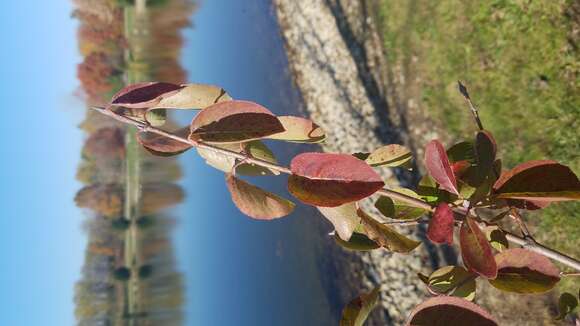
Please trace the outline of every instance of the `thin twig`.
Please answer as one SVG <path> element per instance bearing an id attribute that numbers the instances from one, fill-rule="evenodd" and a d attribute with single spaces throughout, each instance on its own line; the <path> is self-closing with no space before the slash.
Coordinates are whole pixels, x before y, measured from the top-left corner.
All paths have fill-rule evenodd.
<path id="1" fill-rule="evenodd" d="M 483 125 L 480 119 L 479 114 L 477 109 L 473 103 L 469 95 L 467 88 L 459 81 L 458 82 L 458 88 L 460 92 L 463 96 L 464 98 L 467 102 L 471 111 L 475 121 L 479 129 L 482 130 L 484 129 Z"/>
<path id="2" fill-rule="evenodd" d="M 270 162 L 255 158 L 250 158 L 243 154 L 214 146 L 213 145 L 184 138 L 152 126 L 144 122 L 120 115 L 110 110 L 99 107 L 91 107 L 95 110 L 116 120 L 136 127 L 143 132 L 149 132 L 172 139 L 179 142 L 225 155 L 239 159 L 260 166 L 287 174 L 292 174 L 290 169 Z M 506 231 L 504 231 L 506 237 L 509 242 L 513 243 L 557 261 L 574 269 L 580 272 L 580 261 L 555 250 L 542 245 L 529 238 L 523 238 Z M 388 189 L 381 189 L 375 193 L 382 195 L 404 202 L 415 207 L 422 208 L 430 212 L 434 210 L 432 206 L 422 200 Z M 455 207 L 454 212 L 465 217 L 467 210 L 462 207 Z M 429 221 L 417 221 L 418 225 Z"/>

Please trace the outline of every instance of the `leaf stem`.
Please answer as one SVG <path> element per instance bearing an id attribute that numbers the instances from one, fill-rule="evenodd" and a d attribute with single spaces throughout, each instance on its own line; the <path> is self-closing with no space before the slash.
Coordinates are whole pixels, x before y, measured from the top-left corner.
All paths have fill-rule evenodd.
<path id="1" fill-rule="evenodd" d="M 287 174 L 292 174 L 291 169 L 261 159 L 253 158 L 243 154 L 218 147 L 207 143 L 195 141 L 182 137 L 152 126 L 145 122 L 121 115 L 101 107 L 91 107 L 96 111 L 123 123 L 135 126 L 143 132 L 151 132 L 194 147 L 204 149 L 239 159 L 260 166 Z M 580 262 L 576 259 L 550 248 L 542 245 L 530 238 L 523 238 L 509 232 L 504 231 L 508 241 L 557 261 L 574 269 L 580 272 Z M 419 199 L 388 189 L 381 189 L 375 193 L 382 195 L 404 202 L 415 207 L 422 208 L 430 212 L 434 211 L 434 208 L 429 204 Z M 458 207 L 454 209 L 455 213 L 465 216 L 467 212 L 466 208 Z M 398 223 L 402 226 L 426 223 L 429 221 L 418 221 L 418 223 Z"/>
<path id="2" fill-rule="evenodd" d="M 458 82 L 458 88 L 460 92 L 463 96 L 464 98 L 467 102 L 471 111 L 475 121 L 479 129 L 482 130 L 484 129 L 483 125 L 480 119 L 479 114 L 477 109 L 473 103 L 469 95 L 467 88 L 459 81 Z"/>

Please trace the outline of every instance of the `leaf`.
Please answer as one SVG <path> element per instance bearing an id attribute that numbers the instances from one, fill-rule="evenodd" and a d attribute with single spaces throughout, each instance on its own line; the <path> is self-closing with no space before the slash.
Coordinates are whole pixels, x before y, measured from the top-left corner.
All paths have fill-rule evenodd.
<path id="1" fill-rule="evenodd" d="M 357 211 L 356 207 L 355 202 L 351 202 L 335 207 L 316 207 L 334 226 L 336 231 L 340 238 L 348 242 L 352 234 L 355 229 L 359 224 L 360 219 L 357 215 Z"/>
<path id="2" fill-rule="evenodd" d="M 232 172 L 232 168 L 236 165 L 237 160 L 230 156 L 207 149 L 197 147 L 197 150 L 200 156 L 204 158 L 207 164 L 217 169 L 227 173 Z M 260 141 L 257 140 L 243 143 L 244 151 L 252 157 L 273 163 L 277 163 L 277 161 L 270 149 Z M 280 175 L 278 171 L 270 169 L 249 163 L 243 163 L 236 166 L 236 174 L 252 176 L 271 175 Z M 235 152 L 242 153 L 242 144 L 238 143 L 236 144 L 217 144 L 214 146 L 221 148 L 230 150 Z"/>
<path id="3" fill-rule="evenodd" d="M 460 227 L 460 244 L 463 261 L 468 269 L 488 279 L 494 279 L 497 275 L 497 267 L 496 262 L 493 256 L 491 246 L 475 220 L 471 216 L 467 216 Z"/>
<path id="4" fill-rule="evenodd" d="M 427 238 L 433 242 L 441 244 L 442 243 L 453 244 L 454 218 L 452 211 L 447 203 L 440 203 L 436 208 L 430 221 L 429 222 L 427 233 Z"/>
<path id="5" fill-rule="evenodd" d="M 495 249 L 501 252 L 509 248 L 509 243 L 506 237 L 505 232 L 500 229 L 497 225 L 490 225 L 483 228 L 483 230 L 491 246 Z"/>
<path id="6" fill-rule="evenodd" d="M 464 161 L 471 163 L 475 162 L 475 147 L 473 142 L 464 141 L 456 144 L 450 147 L 446 152 L 448 156 L 449 162 L 454 163 Z"/>
<path id="7" fill-rule="evenodd" d="M 277 118 L 281 123 L 285 131 L 268 136 L 269 139 L 282 140 L 291 142 L 308 143 L 318 143 L 325 140 L 326 136 L 321 127 L 309 120 L 300 117 L 290 116 L 281 116 Z"/>
<path id="8" fill-rule="evenodd" d="M 496 280 L 490 280 L 491 285 L 503 291 L 519 293 L 542 293 L 548 291 L 553 288 L 560 279 L 558 268 L 547 258 L 544 256 L 526 249 L 515 248 L 506 250 L 495 256 L 498 268 L 498 274 Z"/>
<path id="9" fill-rule="evenodd" d="M 142 146 L 154 155 L 163 156 L 173 156 L 184 152 L 191 148 L 191 145 L 163 136 L 150 132 L 139 132 L 137 135 L 137 139 Z M 173 132 L 173 134 L 186 139 L 189 134 L 189 127 L 186 127 Z"/>
<path id="10" fill-rule="evenodd" d="M 380 166 L 395 167 L 403 165 L 409 162 L 412 158 L 412 153 L 405 147 L 401 145 L 395 144 L 390 144 L 379 148 L 372 152 L 366 159 L 367 163 L 372 166 Z"/>
<path id="11" fill-rule="evenodd" d="M 427 144 L 425 151 L 425 166 L 431 177 L 439 184 L 441 188 L 451 193 L 458 195 L 457 184 L 455 176 L 451 168 L 449 160 L 442 144 L 438 140 L 433 140 Z"/>
<path id="12" fill-rule="evenodd" d="M 291 162 L 290 167 L 292 174 L 288 180 L 288 188 L 291 194 L 306 204 L 323 207 L 333 207 L 365 198 L 371 195 L 384 186 L 382 179 L 372 168 L 362 161 L 348 154 L 314 153 L 304 153 L 295 157 Z"/>
<path id="13" fill-rule="evenodd" d="M 409 220 L 413 220 L 418 218 L 427 213 L 427 210 L 420 208 L 412 206 L 404 202 L 399 201 L 386 196 L 382 196 L 375 202 L 375 206 L 384 216 L 395 219 Z M 419 199 L 420 199 L 420 196 L 412 190 L 405 188 L 395 188 L 391 190 Z"/>
<path id="14" fill-rule="evenodd" d="M 372 311 L 377 305 L 379 301 L 380 286 L 373 289 L 369 294 L 362 294 L 358 297 L 349 302 L 347 306 L 343 309 L 342 316 L 340 322 L 340 326 L 363 326 L 365 322 L 369 315 Z"/>
<path id="15" fill-rule="evenodd" d="M 427 283 L 432 291 L 441 294 L 447 294 L 464 298 L 470 301 L 474 301 L 476 289 L 475 275 L 469 272 L 464 268 L 460 266 L 445 266 L 433 272 L 429 277 Z"/>
<path id="16" fill-rule="evenodd" d="M 437 296 L 429 299 L 415 307 L 407 320 L 406 325 L 411 326 L 497 326 L 498 324 L 490 314 L 482 308 L 471 302 L 460 298 L 448 296 Z"/>
<path id="17" fill-rule="evenodd" d="M 499 179 L 494 184 L 493 188 L 498 198 L 520 199 L 532 201 L 532 203 L 547 203 L 555 201 L 572 200 L 580 200 L 580 182 L 577 177 L 571 169 L 554 161 L 545 160 L 543 161 L 530 161 L 519 165 L 507 172 L 503 173 Z"/>
<path id="18" fill-rule="evenodd" d="M 231 174 L 226 174 L 226 181 L 229 192 L 230 191 L 232 199 L 234 203 L 242 213 L 256 219 L 265 220 L 269 220 L 279 218 L 288 215 L 293 211 L 295 204 L 288 200 L 274 194 L 267 192 L 236 177 Z"/>
<path id="19" fill-rule="evenodd" d="M 496 143 L 491 133 L 485 130 L 482 130 L 477 133 L 475 143 L 475 153 L 477 168 L 477 172 L 474 176 L 474 183 L 471 183 L 472 186 L 477 186 L 481 184 L 489 174 L 493 172 L 492 168 L 495 160 L 497 149 Z"/>
<path id="20" fill-rule="evenodd" d="M 267 109 L 253 102 L 232 100 L 218 103 L 210 106 L 201 111 L 194 119 L 190 126 L 191 133 L 189 138 L 195 141 L 204 141 L 210 143 L 235 143 L 263 138 L 284 131 L 283 127 L 279 120 Z"/>
<path id="21" fill-rule="evenodd" d="M 130 85 L 123 88 L 112 97 L 111 105 L 120 106 L 129 108 L 144 109 L 152 108 L 160 101 L 163 96 L 168 96 L 175 93 L 184 87 L 176 84 L 161 82 L 144 82 Z"/>
<path id="22" fill-rule="evenodd" d="M 368 238 L 365 234 L 354 231 L 348 241 L 342 240 L 336 233 L 334 237 L 337 244 L 345 248 L 350 250 L 361 251 L 367 251 L 376 249 L 382 247 L 378 243 Z"/>
<path id="23" fill-rule="evenodd" d="M 364 227 L 369 238 L 375 241 L 388 250 L 400 253 L 407 253 L 415 249 L 421 243 L 418 241 L 412 240 L 401 234 L 392 228 L 375 220 L 366 213 L 359 209 L 357 212 L 362 221 Z"/>
<path id="24" fill-rule="evenodd" d="M 577 308 L 578 304 L 578 299 L 573 295 L 569 293 L 562 293 L 559 299 L 558 306 L 559 315 L 554 319 L 559 320 L 560 320 L 564 319 L 567 315 L 573 313 L 576 308 Z"/>
<path id="25" fill-rule="evenodd" d="M 232 99 L 225 91 L 223 88 L 217 86 L 202 84 L 183 84 L 179 90 L 169 95 L 164 95 L 156 105 L 155 108 L 180 109 L 202 109 L 216 103 L 227 101 Z"/>
<path id="26" fill-rule="evenodd" d="M 442 198 L 446 193 L 441 192 L 438 187 L 434 180 L 428 175 L 424 175 L 419 182 L 417 189 L 417 193 L 423 199 L 429 203 L 434 203 L 439 201 L 441 196 Z"/>

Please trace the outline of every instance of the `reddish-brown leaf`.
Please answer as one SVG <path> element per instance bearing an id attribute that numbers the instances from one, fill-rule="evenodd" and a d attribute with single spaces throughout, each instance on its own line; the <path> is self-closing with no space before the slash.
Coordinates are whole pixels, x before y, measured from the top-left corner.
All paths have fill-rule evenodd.
<path id="1" fill-rule="evenodd" d="M 427 232 L 427 236 L 430 241 L 437 243 L 444 243 L 453 244 L 454 217 L 452 211 L 447 203 L 440 203 L 436 208 L 430 221 Z"/>
<path id="2" fill-rule="evenodd" d="M 243 213 L 253 218 L 263 220 L 269 220 L 279 218 L 290 214 L 293 210 L 295 206 L 293 202 L 276 195 L 263 190 L 240 179 L 230 174 L 226 174 L 226 182 L 234 203 L 239 209 Z"/>
<path id="3" fill-rule="evenodd" d="M 258 104 L 253 102 L 232 100 L 217 103 L 208 107 L 203 110 L 195 117 L 190 126 L 190 139 L 198 141 L 199 140 L 211 143 L 233 143 L 258 139 L 285 131 L 284 127 L 272 112 Z"/>
<path id="4" fill-rule="evenodd" d="M 126 86 L 118 92 L 112 97 L 111 104 L 113 105 L 139 109 L 140 108 L 149 108 L 155 106 L 163 96 L 169 96 L 184 87 L 182 86 L 170 83 L 160 82 L 144 82 L 142 83 L 138 83 Z"/>
<path id="5" fill-rule="evenodd" d="M 544 256 L 526 249 L 517 248 L 504 251 L 495 256 L 498 268 L 498 274 L 496 279 L 489 281 L 493 286 L 504 291 L 520 293 L 542 293 L 551 290 L 560 279 L 560 271 L 548 258 Z"/>
<path id="6" fill-rule="evenodd" d="M 450 163 L 443 145 L 437 140 L 433 140 L 428 143 L 425 149 L 425 165 L 427 170 L 433 179 L 439 184 L 442 189 L 458 195 L 457 184 L 455 176 L 450 165 Z"/>
<path id="7" fill-rule="evenodd" d="M 463 261 L 468 269 L 480 275 L 489 279 L 494 279 L 497 275 L 497 266 L 492 252 L 492 248 L 485 235 L 475 220 L 468 215 L 463 222 L 460 229 L 460 244 Z"/>
<path id="8" fill-rule="evenodd" d="M 475 143 L 475 150 L 476 168 L 470 179 L 472 186 L 478 186 L 483 183 L 483 182 L 490 173 L 493 173 L 492 169 L 495 159 L 497 148 L 496 143 L 491 133 L 485 130 L 482 130 L 477 133 Z"/>
<path id="9" fill-rule="evenodd" d="M 168 137 L 162 136 L 154 133 L 148 132 L 140 132 L 137 139 L 148 151 L 155 155 L 162 156 L 170 156 L 179 154 L 191 148 L 192 146 L 186 143 L 175 140 Z M 185 138 L 189 135 L 189 127 L 185 127 L 172 133 L 180 137 Z"/>
<path id="10" fill-rule="evenodd" d="M 304 153 L 295 157 L 292 161 L 290 167 L 293 174 L 288 179 L 288 190 L 296 197 L 307 204 L 324 207 L 333 207 L 365 198 L 371 195 L 384 186 L 382 179 L 373 169 L 364 162 L 348 154 L 314 153 Z"/>
<path id="11" fill-rule="evenodd" d="M 541 161 L 531 161 L 520 164 L 513 169 L 502 174 L 499 180 L 496 181 L 493 188 L 498 198 L 514 199 L 528 201 L 540 206 L 544 203 L 548 203 L 556 201 L 572 200 L 576 200 L 580 199 L 580 182 L 578 178 L 570 168 L 551 160 L 545 160 Z"/>
<path id="12" fill-rule="evenodd" d="M 428 299 L 414 308 L 406 322 L 406 326 L 497 326 L 498 324 L 490 314 L 482 308 L 471 302 L 460 298 L 448 296 L 439 296 Z"/>

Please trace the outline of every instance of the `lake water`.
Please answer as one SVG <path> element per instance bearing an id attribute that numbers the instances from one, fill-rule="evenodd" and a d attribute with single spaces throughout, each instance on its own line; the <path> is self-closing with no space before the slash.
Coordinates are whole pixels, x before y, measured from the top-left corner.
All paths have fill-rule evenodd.
<path id="1" fill-rule="evenodd" d="M 299 207 L 290 217 L 268 222 L 253 220 L 241 214 L 233 204 L 225 186 L 223 173 L 207 166 L 194 150 L 177 158 L 155 158 L 138 148 L 130 132 L 126 133 L 105 118 L 89 113 L 82 125 L 88 137 L 78 171 L 85 186 L 76 196 L 77 205 L 88 209 L 85 226 L 89 238 L 82 275 L 76 286 L 76 313 L 79 324 L 182 325 L 324 325 L 337 323 L 339 307 L 329 301 L 328 277 L 321 266 L 322 248 L 328 229 L 311 208 Z M 78 71 L 88 104 L 101 102 L 125 81 L 161 80 L 165 81 L 207 83 L 223 86 L 234 98 L 255 101 L 282 115 L 300 115 L 300 97 L 292 85 L 281 38 L 270 1 L 211 0 L 189 7 L 184 1 L 169 0 L 152 4 L 143 12 L 132 6 L 109 9 L 110 18 L 102 12 L 96 15 L 91 7 L 79 7 L 76 15 L 82 23 L 79 29 L 79 45 L 85 58 Z M 281 163 L 287 165 L 293 154 L 317 147 L 267 142 Z M 251 181 L 288 198 L 284 175 Z M 170 124 L 184 125 L 190 122 L 193 112 L 169 114 Z M 124 35 L 128 40 L 126 47 L 119 45 Z M 93 24 L 108 21 L 106 28 Z M 115 19 L 122 19 L 124 24 L 118 27 Z"/>

